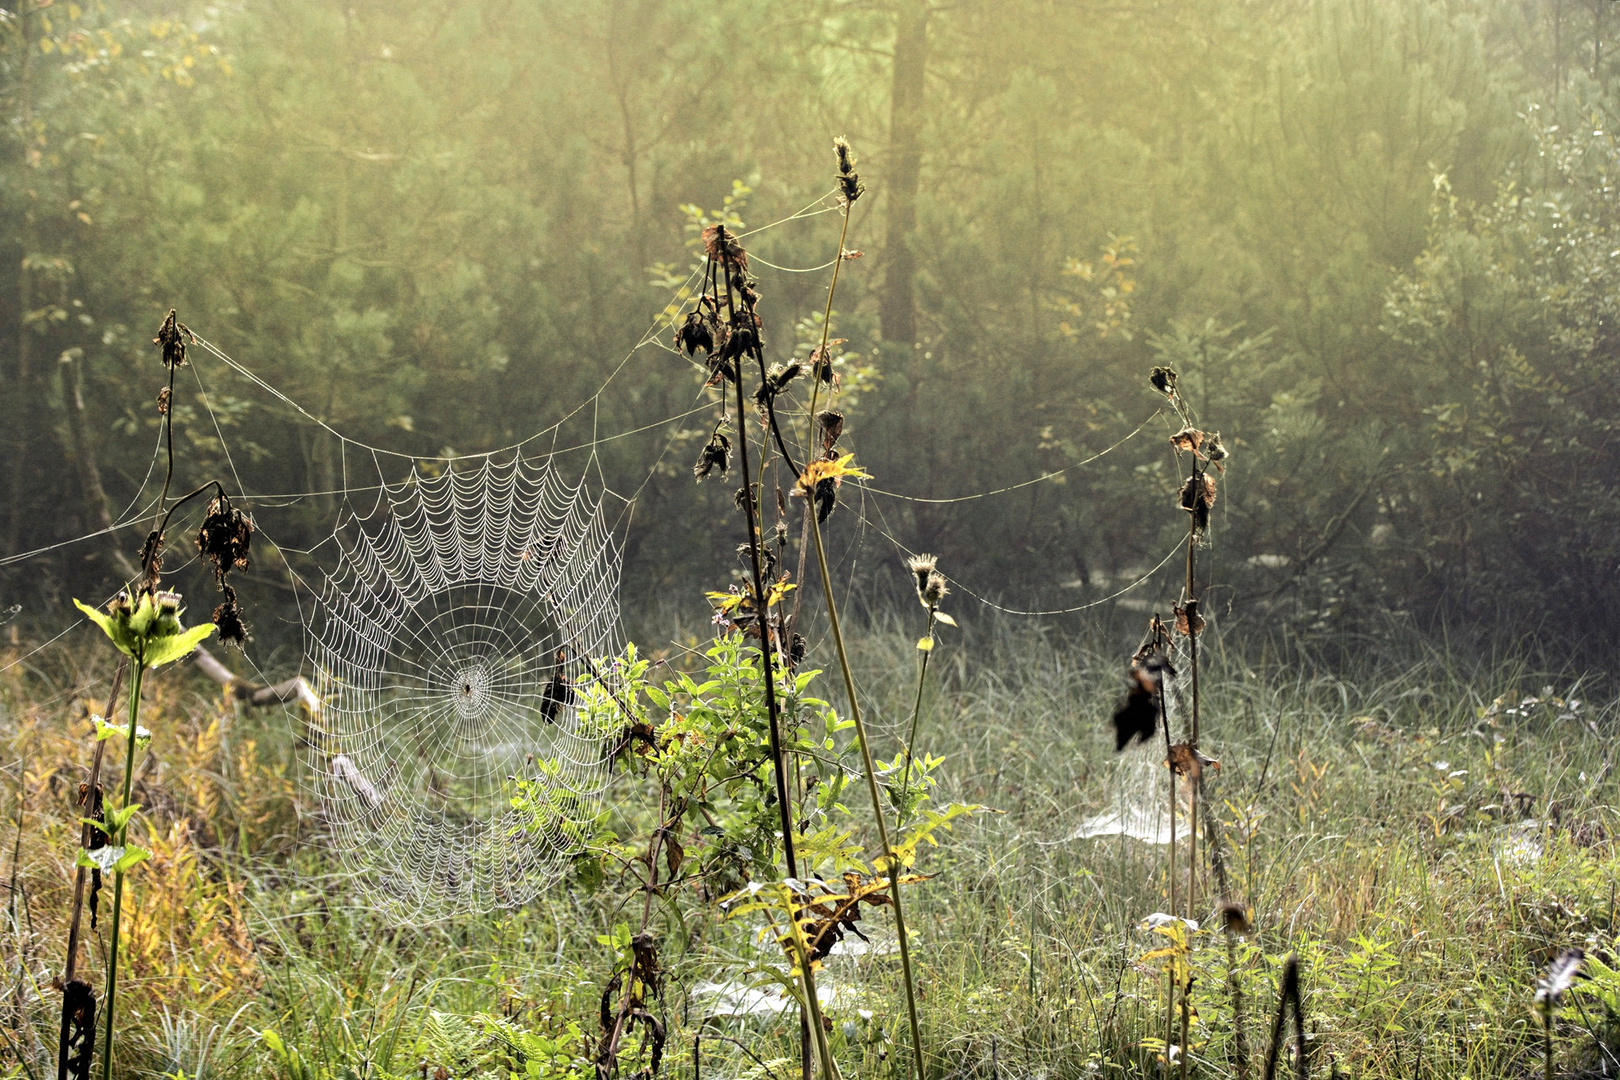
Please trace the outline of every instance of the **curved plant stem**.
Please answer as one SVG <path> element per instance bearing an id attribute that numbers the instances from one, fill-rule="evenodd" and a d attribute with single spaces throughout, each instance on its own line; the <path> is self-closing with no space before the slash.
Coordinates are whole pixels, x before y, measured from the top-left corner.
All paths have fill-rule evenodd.
<path id="1" fill-rule="evenodd" d="M 842 264 L 849 225 L 850 207 L 845 205 L 839 242 L 838 257 L 835 262 L 824 311 L 823 326 L 820 346 L 816 355 L 820 356 L 820 364 L 827 366 L 829 371 L 831 362 L 827 354 L 828 343 L 830 338 L 830 322 L 834 297 Z M 815 437 L 816 409 L 820 382 L 815 363 L 812 363 L 810 372 L 812 391 L 807 413 L 805 452 L 808 461 L 816 460 Z M 814 498 L 807 498 L 807 504 L 814 512 Z"/>
<path id="2" fill-rule="evenodd" d="M 924 1051 L 916 1005 L 915 982 L 904 915 L 898 862 L 892 847 L 876 778 L 876 771 L 845 646 L 812 489 L 805 492 L 806 518 L 813 542 L 832 635 L 852 719 L 861 751 L 869 795 L 889 878 L 894 907 L 916 1071 L 919 1078 L 924 1077 Z M 824 311 L 821 343 L 817 353 L 821 364 L 831 367 L 827 351 L 830 334 L 830 319 L 849 226 L 850 207 L 846 204 L 841 228 L 838 253 Z M 806 419 L 805 453 L 811 462 L 818 457 L 815 440 L 816 408 L 820 383 L 816 364 L 812 363 L 810 372 L 812 391 Z M 908 773 L 910 751 L 907 747 Z"/>
<path id="3" fill-rule="evenodd" d="M 102 1075 L 103 1080 L 110 1080 L 115 1019 L 115 1003 L 120 933 L 121 903 L 125 872 L 115 870 L 111 941 L 109 953 L 105 1009 L 106 1019 Z M 122 810 L 130 804 L 137 738 L 139 705 L 143 683 L 144 665 L 138 657 L 131 665 L 132 670 L 126 741 L 128 745 L 121 800 L 118 809 Z M 123 846 L 128 827 L 127 821 L 109 841 L 115 846 Z"/>
<path id="4" fill-rule="evenodd" d="M 915 999 L 915 984 L 901 894 L 899 864 L 891 844 L 876 778 L 876 772 L 842 633 L 822 536 L 816 513 L 810 513 L 811 530 L 829 619 L 829 627 L 833 638 L 852 719 L 860 746 L 866 779 L 888 875 L 894 907 L 916 1068 L 919 1078 L 925 1075 L 923 1048 Z M 813 492 L 806 496 L 813 501 Z"/>

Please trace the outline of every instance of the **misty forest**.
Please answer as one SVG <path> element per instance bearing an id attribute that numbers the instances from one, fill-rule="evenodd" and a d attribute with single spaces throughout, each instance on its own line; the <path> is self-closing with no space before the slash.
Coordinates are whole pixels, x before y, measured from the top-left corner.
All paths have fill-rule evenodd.
<path id="1" fill-rule="evenodd" d="M 1590 0 L 4 0 L 0 18 L 0 1076 L 33 1080 L 1160 1080 L 1620 1078 L 1620 3 Z"/>

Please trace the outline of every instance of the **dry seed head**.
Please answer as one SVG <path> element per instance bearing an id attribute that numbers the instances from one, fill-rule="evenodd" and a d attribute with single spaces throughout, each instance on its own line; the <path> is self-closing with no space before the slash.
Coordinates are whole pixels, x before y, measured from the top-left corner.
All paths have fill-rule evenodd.
<path id="1" fill-rule="evenodd" d="M 834 410 L 823 410 L 818 416 L 822 433 L 823 449 L 830 453 L 841 436 L 844 427 L 845 417 L 841 412 Z"/>
<path id="2" fill-rule="evenodd" d="M 926 605 L 927 601 L 924 597 L 927 589 L 930 575 L 936 574 L 937 557 L 930 554 L 917 554 L 907 559 L 906 564 L 909 571 L 915 576 L 915 587 L 920 600 Z"/>
<path id="3" fill-rule="evenodd" d="M 186 350 L 188 339 L 195 340 L 188 327 L 177 321 L 176 311 L 171 308 L 152 343 L 162 350 L 162 359 L 166 367 L 176 368 L 187 363 Z"/>
<path id="4" fill-rule="evenodd" d="M 698 459 L 693 468 L 695 479 L 701 481 L 707 477 L 717 468 L 723 477 L 729 469 L 730 453 L 730 441 L 721 431 L 716 430 L 702 450 Z"/>
<path id="5" fill-rule="evenodd" d="M 833 142 L 838 162 L 838 179 L 841 199 L 847 207 L 857 200 L 864 192 L 864 188 L 855 169 L 856 158 L 847 140 L 842 136 L 834 138 Z"/>
<path id="6" fill-rule="evenodd" d="M 1177 373 L 1173 368 L 1162 366 L 1152 368 L 1150 375 L 1150 383 L 1155 390 L 1172 398 L 1176 393 Z"/>

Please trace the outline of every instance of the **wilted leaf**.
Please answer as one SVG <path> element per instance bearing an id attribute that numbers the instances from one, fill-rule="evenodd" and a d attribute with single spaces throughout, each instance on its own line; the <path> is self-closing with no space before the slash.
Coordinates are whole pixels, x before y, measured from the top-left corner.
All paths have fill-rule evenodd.
<path id="1" fill-rule="evenodd" d="M 1185 427 L 1170 437 L 1170 441 L 1178 450 L 1196 453 L 1200 450 L 1206 438 L 1205 433 L 1192 427 Z"/>

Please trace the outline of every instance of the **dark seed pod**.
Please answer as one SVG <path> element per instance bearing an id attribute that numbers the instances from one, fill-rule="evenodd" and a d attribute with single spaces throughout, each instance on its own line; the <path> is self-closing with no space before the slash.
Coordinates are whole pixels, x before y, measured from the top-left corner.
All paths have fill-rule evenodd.
<path id="1" fill-rule="evenodd" d="M 1177 374 L 1173 368 L 1160 366 L 1152 369 L 1150 373 L 1150 383 L 1155 390 L 1168 396 L 1173 396 L 1176 390 Z"/>

